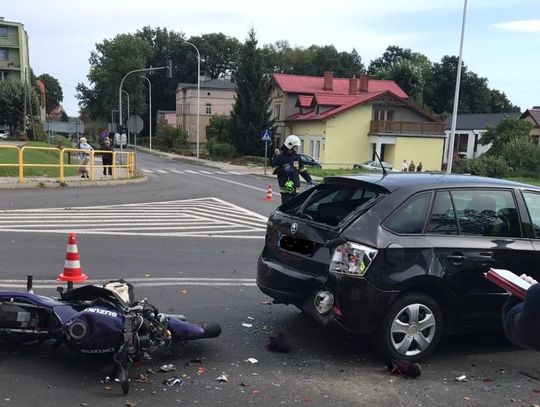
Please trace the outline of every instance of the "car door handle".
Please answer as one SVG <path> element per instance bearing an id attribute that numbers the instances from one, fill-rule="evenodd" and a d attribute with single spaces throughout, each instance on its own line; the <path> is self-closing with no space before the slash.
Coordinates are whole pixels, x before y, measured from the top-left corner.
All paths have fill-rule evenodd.
<path id="1" fill-rule="evenodd" d="M 479 256 L 487 258 L 493 258 L 493 252 L 481 252 L 480 251 Z"/>
<path id="2" fill-rule="evenodd" d="M 462 255 L 450 255 L 445 257 L 447 258 L 446 259 L 451 261 L 455 264 L 453 265 L 457 265 L 463 262 L 467 259 L 467 257 Z"/>

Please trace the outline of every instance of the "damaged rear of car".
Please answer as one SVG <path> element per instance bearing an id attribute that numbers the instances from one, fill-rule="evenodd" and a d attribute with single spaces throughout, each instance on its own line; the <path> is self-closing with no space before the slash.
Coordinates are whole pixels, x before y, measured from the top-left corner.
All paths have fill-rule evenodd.
<path id="1" fill-rule="evenodd" d="M 384 302 L 387 306 L 392 296 L 382 301 L 378 292 L 364 276 L 377 256 L 377 238 L 380 219 L 373 207 L 389 194 L 389 190 L 375 182 L 381 176 L 365 176 L 352 178 L 342 177 L 326 178 L 324 183 L 304 193 L 276 210 L 269 218 L 265 246 L 259 258 L 257 282 L 260 290 L 272 297 L 276 303 L 293 304 L 319 320 L 323 324 L 337 323 L 356 333 L 372 332 L 381 316 L 373 309 L 384 312 Z M 359 219 L 363 220 L 361 238 L 348 239 L 347 229 Z"/>

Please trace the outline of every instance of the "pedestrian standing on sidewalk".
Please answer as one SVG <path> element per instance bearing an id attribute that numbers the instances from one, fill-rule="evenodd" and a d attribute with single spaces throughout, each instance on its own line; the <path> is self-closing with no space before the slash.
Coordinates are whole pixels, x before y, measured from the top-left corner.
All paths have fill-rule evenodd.
<path id="1" fill-rule="evenodd" d="M 297 148 L 301 146 L 300 139 L 295 135 L 289 135 L 286 139 L 281 148 L 281 153 L 274 156 L 272 164 L 274 168 L 273 174 L 277 175 L 282 200 L 282 204 L 286 203 L 297 195 L 297 190 L 300 186 L 300 175 L 311 185 L 314 185 L 312 179 L 297 152 Z"/>
<path id="2" fill-rule="evenodd" d="M 86 137 L 81 137 L 79 140 L 79 144 L 78 148 L 82 151 L 79 152 L 79 162 L 80 164 L 79 171 L 82 175 L 81 174 L 81 178 L 89 178 L 90 170 L 91 157 L 91 153 L 93 149 L 91 145 L 87 143 Z"/>
<path id="3" fill-rule="evenodd" d="M 103 153 L 102 154 L 103 175 L 108 175 L 112 176 L 113 153 L 113 148 L 112 146 L 109 138 L 105 138 L 103 142 L 103 146 L 100 148 L 104 151 L 108 151 Z"/>

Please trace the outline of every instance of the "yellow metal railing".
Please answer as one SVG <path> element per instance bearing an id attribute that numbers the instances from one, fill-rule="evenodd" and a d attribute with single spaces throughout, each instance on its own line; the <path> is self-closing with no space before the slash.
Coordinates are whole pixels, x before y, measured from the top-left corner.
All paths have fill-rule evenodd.
<path id="1" fill-rule="evenodd" d="M 41 147 L 31 146 L 24 146 L 22 147 L 10 145 L 0 145 L 1 149 L 11 149 L 16 150 L 17 162 L 4 163 L 0 161 L 0 168 L 5 167 L 18 167 L 18 177 L 19 183 L 24 183 L 24 172 L 25 168 L 38 167 L 55 168 L 59 168 L 59 181 L 64 182 L 66 168 L 79 168 L 83 165 L 78 161 L 72 164 L 70 158 L 66 164 L 64 157 L 66 153 L 71 157 L 72 152 L 79 158 L 84 154 L 90 155 L 90 163 L 85 166 L 90 166 L 90 171 L 89 178 L 95 180 L 95 168 L 104 169 L 106 166 L 101 163 L 96 163 L 96 156 L 107 154 L 111 154 L 111 151 L 99 150 L 91 150 L 91 151 L 72 148 Z M 125 169 L 126 178 L 134 178 L 136 171 L 135 152 L 117 151 L 112 151 L 112 177 L 113 180 L 118 178 L 118 170 Z M 25 152 L 33 150 L 43 150 L 58 153 L 58 163 L 53 163 L 25 162 Z"/>

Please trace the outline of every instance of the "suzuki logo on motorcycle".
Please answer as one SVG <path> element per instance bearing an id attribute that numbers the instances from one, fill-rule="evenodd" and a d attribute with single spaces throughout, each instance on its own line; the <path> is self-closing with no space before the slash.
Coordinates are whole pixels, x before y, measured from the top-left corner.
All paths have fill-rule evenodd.
<path id="1" fill-rule="evenodd" d="M 98 308 L 88 308 L 83 311 L 93 313 L 104 315 L 112 317 L 116 317 L 119 315 L 115 312 L 106 310 Z"/>
<path id="2" fill-rule="evenodd" d="M 114 348 L 105 348 L 103 349 L 80 349 L 81 353 L 91 354 L 95 354 L 110 353 L 114 352 L 117 350 Z"/>
<path id="3" fill-rule="evenodd" d="M 298 225 L 297 223 L 293 223 L 291 226 L 290 230 L 291 234 L 295 235 L 298 230 Z"/>

